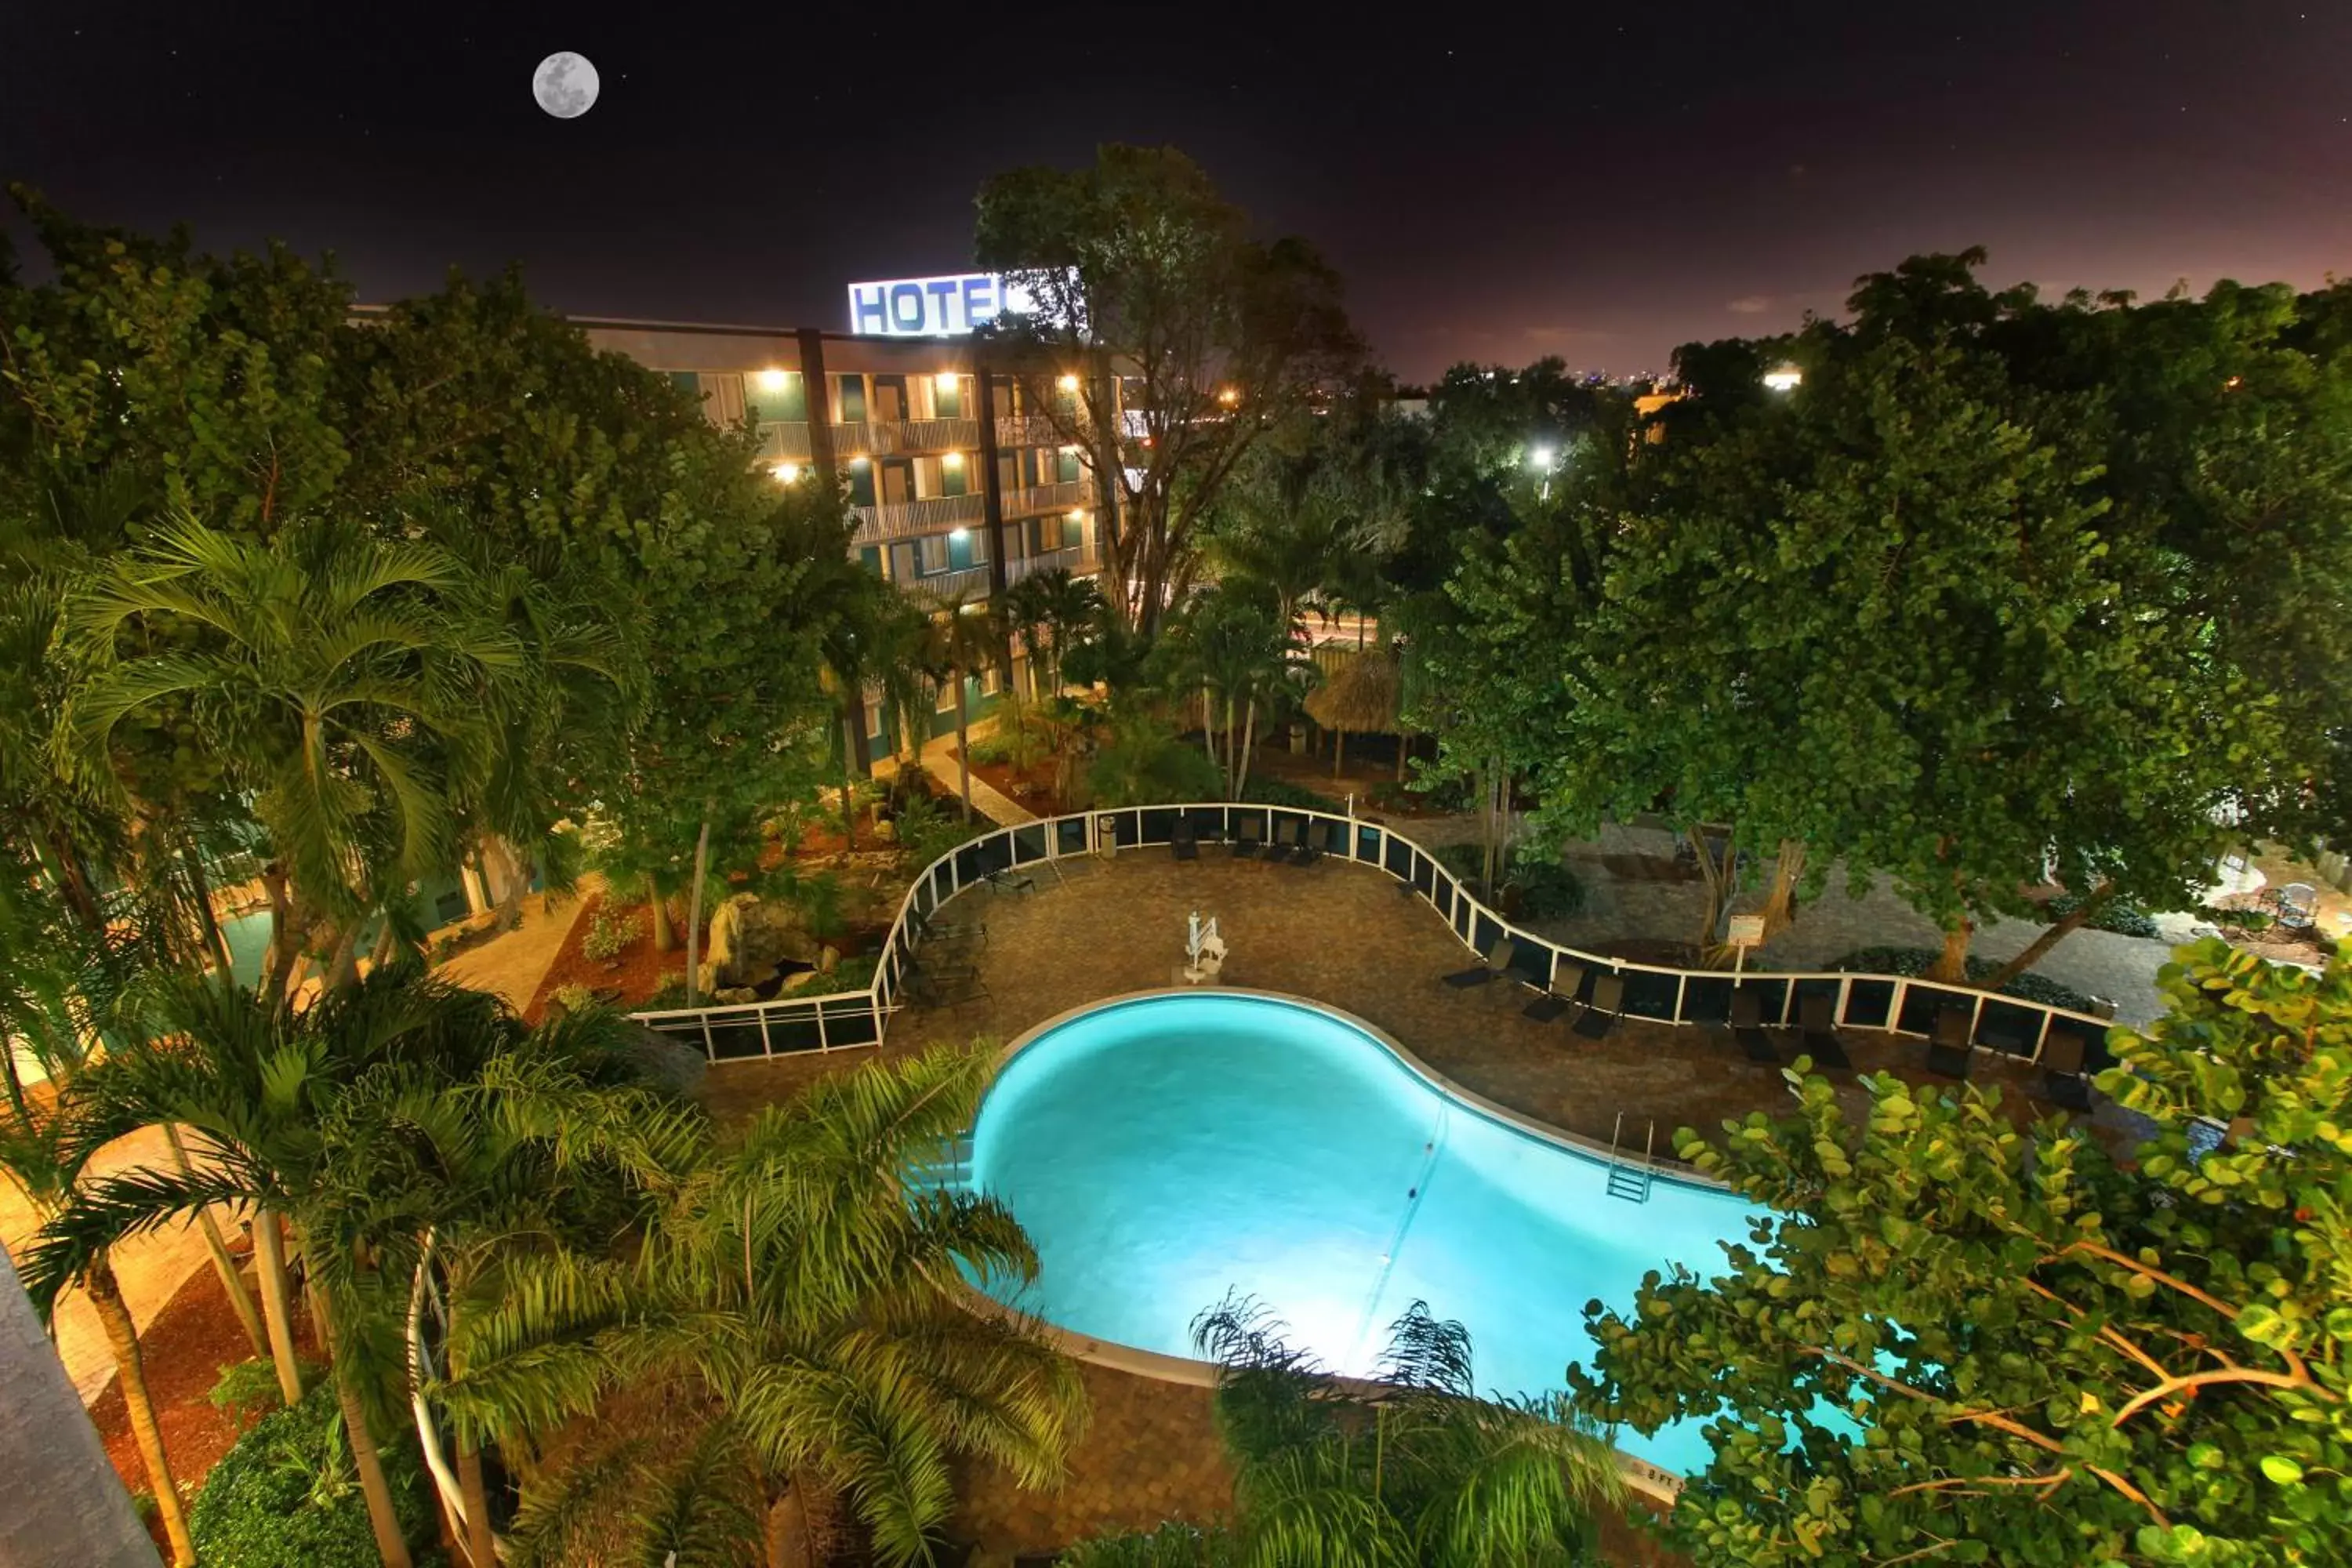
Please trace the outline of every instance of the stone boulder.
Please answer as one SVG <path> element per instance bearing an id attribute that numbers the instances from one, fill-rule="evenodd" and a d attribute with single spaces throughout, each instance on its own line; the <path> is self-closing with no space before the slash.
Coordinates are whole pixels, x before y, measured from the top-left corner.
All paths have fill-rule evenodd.
<path id="1" fill-rule="evenodd" d="M 822 946 L 807 927 L 805 914 L 798 906 L 780 900 L 765 900 L 746 892 L 728 898 L 709 922 L 708 958 L 719 984 L 730 987 L 755 984 L 759 977 L 771 975 L 782 961 L 814 964 Z"/>

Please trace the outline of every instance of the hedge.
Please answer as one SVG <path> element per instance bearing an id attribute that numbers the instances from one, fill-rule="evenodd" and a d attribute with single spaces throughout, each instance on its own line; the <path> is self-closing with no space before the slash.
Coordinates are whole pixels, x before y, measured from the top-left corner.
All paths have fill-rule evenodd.
<path id="1" fill-rule="evenodd" d="M 294 1407 L 264 1416 L 211 1469 L 190 1513 L 190 1531 L 200 1561 L 209 1568 L 378 1568 L 380 1561 L 331 1381 L 323 1379 Z M 413 1447 L 403 1441 L 383 1444 L 381 1450 L 396 1511 L 419 1564 L 438 1563 L 433 1503 Z"/>

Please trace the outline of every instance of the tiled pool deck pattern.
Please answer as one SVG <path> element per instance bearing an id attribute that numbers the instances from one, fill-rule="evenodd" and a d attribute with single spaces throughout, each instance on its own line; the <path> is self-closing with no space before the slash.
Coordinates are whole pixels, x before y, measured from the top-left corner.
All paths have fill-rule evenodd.
<path id="1" fill-rule="evenodd" d="M 1230 951 L 1223 975 L 1229 984 L 1301 995 L 1344 1008 L 1388 1032 L 1433 1068 L 1475 1093 L 1566 1130 L 1606 1142 L 1620 1111 L 1636 1148 L 1653 1119 L 1662 1153 L 1682 1124 L 1713 1131 L 1722 1121 L 1788 1103 L 1782 1079 L 1710 1031 L 1628 1020 L 1599 1043 L 1520 1016 L 1529 993 L 1504 981 L 1465 992 L 1444 987 L 1437 977 L 1474 961 L 1432 908 L 1373 868 L 1329 859 L 1309 868 L 1236 860 L 1206 847 L 1197 861 L 1178 863 L 1160 847 L 1124 851 L 1113 861 L 1066 861 L 1063 879 L 1040 868 L 1034 893 L 965 892 L 947 911 L 956 921 L 983 921 L 988 937 L 969 949 L 987 994 L 952 1006 L 909 1009 L 893 1020 L 884 1055 L 901 1056 L 935 1044 L 1007 1039 L 1068 1009 L 1125 993 L 1166 986 L 1181 958 L 1188 913 L 1216 917 Z M 1205 1393 L 1089 1367 L 1097 1421 L 1060 1492 L 1029 1495 L 984 1474 L 969 1491 L 966 1531 L 993 1550 L 1037 1552 L 1104 1529 L 1143 1527 L 1163 1518 L 1209 1519 L 1230 1507 L 1230 1476 L 1217 1452 Z M 703 1095 L 723 1120 L 789 1096 L 817 1075 L 853 1069 L 875 1054 L 861 1050 L 715 1066 Z M 1923 1042 L 1853 1030 L 1842 1037 L 1857 1067 L 1927 1082 Z M 2035 1074 L 1979 1052 L 1974 1069 L 2021 1117 L 2045 1113 Z M 1619 1534 L 1615 1563 L 1664 1562 L 1649 1542 Z M 1851 1089 L 1849 1109 L 1859 1113 L 1865 1097 Z"/>

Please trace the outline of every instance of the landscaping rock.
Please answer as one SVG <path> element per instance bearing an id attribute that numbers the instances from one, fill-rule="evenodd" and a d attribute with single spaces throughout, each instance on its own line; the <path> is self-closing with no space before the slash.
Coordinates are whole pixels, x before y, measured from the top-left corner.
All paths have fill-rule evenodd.
<path id="1" fill-rule="evenodd" d="M 814 962 L 821 946 L 807 928 L 805 913 L 798 906 L 779 900 L 764 900 L 750 893 L 731 896 L 719 907 L 710 924 L 709 955 L 720 985 L 751 985 L 770 975 L 784 959 L 804 963 Z"/>

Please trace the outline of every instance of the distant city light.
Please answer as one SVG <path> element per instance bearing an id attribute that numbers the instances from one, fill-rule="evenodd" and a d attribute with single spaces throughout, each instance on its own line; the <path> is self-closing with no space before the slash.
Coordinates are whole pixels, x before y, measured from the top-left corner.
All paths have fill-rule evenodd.
<path id="1" fill-rule="evenodd" d="M 1792 366 L 1782 366 L 1768 372 L 1762 376 L 1762 383 L 1768 389 L 1777 392 L 1788 392 L 1801 384 L 1803 378 L 1801 371 Z"/>

